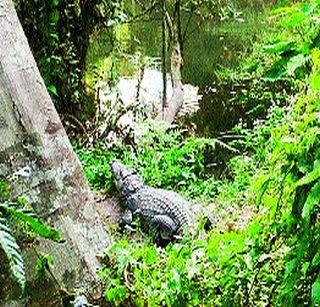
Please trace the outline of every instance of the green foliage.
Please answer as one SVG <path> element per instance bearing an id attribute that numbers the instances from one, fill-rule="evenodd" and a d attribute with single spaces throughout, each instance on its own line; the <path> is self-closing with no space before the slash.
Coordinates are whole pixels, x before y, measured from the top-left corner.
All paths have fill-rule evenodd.
<path id="1" fill-rule="evenodd" d="M 282 106 L 287 104 L 288 97 L 298 92 L 300 88 L 295 76 L 286 76 L 277 79 L 267 78 L 267 75 L 275 63 L 277 55 L 268 53 L 266 46 L 281 31 L 277 28 L 275 19 L 267 18 L 265 11 L 253 11 L 247 8 L 244 12 L 244 23 L 226 23 L 226 25 L 215 28 L 217 33 L 209 42 L 204 39 L 193 47 L 198 50 L 202 44 L 220 53 L 218 58 L 214 56 L 207 57 L 205 67 L 211 71 L 211 78 L 203 73 L 202 67 L 201 72 L 205 85 L 208 80 L 213 84 L 205 88 L 203 104 L 200 110 L 193 119 L 197 124 L 200 131 L 205 135 L 214 137 L 227 131 L 228 133 L 240 121 L 245 129 L 252 129 L 255 121 L 266 117 L 271 106 Z M 197 63 L 191 73 L 191 79 L 194 84 L 198 78 L 196 71 L 201 64 Z M 199 61 L 199 57 L 190 54 L 190 62 Z M 291 68 L 293 69 L 295 64 L 293 62 Z M 207 50 L 203 54 L 209 54 Z"/>
<path id="2" fill-rule="evenodd" d="M 138 240 L 131 237 L 117 240 L 108 250 L 104 269 L 100 274 L 102 279 L 106 281 L 106 299 L 116 305 L 123 304 L 159 306 L 202 305 L 213 304 L 219 306 L 242 305 L 272 305 L 291 306 L 295 304 L 316 305 L 319 301 L 319 228 L 319 135 L 320 131 L 319 112 L 319 93 L 312 90 L 310 86 L 286 108 L 276 107 L 270 110 L 270 115 L 265 121 L 257 123 L 256 127 L 252 132 L 247 131 L 246 143 L 247 149 L 255 153 L 251 156 L 241 156 L 232 160 L 233 182 L 220 182 L 217 187 L 221 193 L 216 197 L 216 201 L 223 200 L 226 205 L 228 200 L 241 203 L 251 197 L 256 200 L 260 213 L 254 218 L 254 222 L 244 230 L 234 229 L 222 233 L 220 227 L 206 234 L 200 228 L 196 237 L 185 237 L 181 241 L 170 244 L 166 249 L 155 247 L 149 240 L 143 239 Z M 155 160 L 152 168 L 157 170 L 159 161 Z M 153 176 L 149 170 L 145 176 L 151 180 Z M 137 166 L 143 162 L 136 161 Z M 166 155 L 173 154 L 170 150 Z"/>
<path id="3" fill-rule="evenodd" d="M 54 259 L 53 256 L 47 254 L 45 255 L 40 255 L 37 260 L 36 263 L 35 267 L 36 277 L 39 282 L 45 282 L 47 278 L 46 272 L 52 267 L 54 263 Z"/>
<path id="4" fill-rule="evenodd" d="M 297 301 L 310 301 L 311 285 L 315 282 L 317 275 L 317 261 L 313 262 L 319 247 L 319 222 L 318 215 L 320 199 L 319 195 L 319 170 L 320 146 L 319 137 L 320 131 L 319 110 L 319 92 L 313 90 L 311 85 L 297 99 L 293 101 L 286 115 L 278 121 L 271 131 L 271 136 L 266 145 L 266 149 L 269 153 L 263 170 L 257 178 L 258 188 L 264 185 L 261 201 L 269 211 L 271 219 L 276 219 L 285 230 L 284 235 L 290 237 L 289 244 L 291 249 L 287 256 L 289 263 L 282 283 L 283 287 L 276 299 L 283 304 L 291 304 Z M 313 73 L 317 73 L 317 68 L 319 64 L 319 57 L 313 56 L 314 62 L 314 69 Z M 293 285 L 299 284 L 301 280 L 305 280 L 297 290 L 293 292 Z M 309 79 L 312 80 L 313 74 Z"/>
<path id="5" fill-rule="evenodd" d="M 28 38 L 37 61 L 41 73 L 49 92 L 59 111 L 66 110 L 72 110 L 80 103 L 79 98 L 79 91 L 81 87 L 81 70 L 79 70 L 80 58 L 80 50 L 76 49 L 71 37 L 71 30 L 65 20 L 67 14 L 71 17 L 68 21 L 72 24 L 77 21 L 77 13 L 71 5 L 69 6 L 63 1 L 18 1 L 16 7 L 25 32 Z M 35 11 L 39 13 L 35 15 L 30 13 Z"/>
<path id="6" fill-rule="evenodd" d="M 76 115 L 80 120 L 91 118 L 94 114 L 95 106 L 89 96 L 86 94 L 83 80 L 86 66 L 86 57 L 91 35 L 95 32 L 98 27 L 106 27 L 111 23 L 117 20 L 121 17 L 121 6 L 119 1 L 111 0 L 88 1 L 68 0 L 48 0 L 30 1 L 16 0 L 16 9 L 34 55 L 45 83 L 59 113 L 67 117 L 69 121 Z"/>
<path id="7" fill-rule="evenodd" d="M 223 103 L 229 106 L 240 115 L 245 128 L 252 128 L 255 120 L 265 118 L 270 107 L 275 105 L 281 107 L 287 105 L 289 97 L 301 91 L 305 81 L 310 76 L 313 65 L 312 55 L 319 47 L 320 28 L 318 23 L 319 13 L 319 1 L 301 1 L 287 6 L 281 6 L 272 12 L 274 13 L 259 26 L 268 29 L 261 32 L 253 47 L 253 52 L 249 53 L 240 60 L 239 65 L 229 69 L 223 68 L 218 72 L 217 93 L 211 96 L 215 99 L 222 99 Z M 215 113 L 216 103 L 212 109 L 205 109 L 206 114 L 203 115 L 207 122 L 222 112 L 225 108 Z M 315 89 L 319 83 L 319 74 L 313 74 L 311 83 Z M 216 128 L 210 125 L 210 129 L 215 132 Z M 227 115 L 228 121 L 230 116 L 228 111 Z M 210 113 L 214 114 L 209 119 Z M 232 91 L 230 96 L 230 87 Z"/>
<path id="8" fill-rule="evenodd" d="M 111 150 L 103 149 L 103 144 L 94 148 L 86 149 L 75 149 L 82 163 L 88 179 L 92 187 L 96 189 L 104 189 L 110 192 L 113 188 L 109 162 L 115 157 L 120 158 L 122 162 L 135 168 L 143 177 L 147 184 L 156 187 L 160 187 L 174 190 L 183 194 L 190 198 L 201 197 L 205 199 L 210 199 L 217 191 L 217 181 L 214 177 L 214 166 L 210 167 L 207 165 L 215 162 L 213 157 L 218 150 L 225 151 L 228 155 L 233 148 L 224 148 L 219 141 L 202 138 L 196 138 L 191 135 L 185 135 L 186 131 L 164 126 L 155 127 L 154 123 L 146 123 L 146 130 L 143 136 L 138 140 L 138 144 L 133 148 L 129 146 L 120 145 L 116 146 Z"/>
<path id="9" fill-rule="evenodd" d="M 299 3 L 289 6 L 282 7 L 274 11 L 269 21 L 273 26 L 271 32 L 265 34 L 261 39 L 265 44 L 260 44 L 254 48 L 254 52 L 245 60 L 244 67 L 247 67 L 248 72 L 252 72 L 256 75 L 270 81 L 297 79 L 304 80 L 305 76 L 310 74 L 312 65 L 311 55 L 314 49 L 318 48 L 319 30 L 317 19 L 319 15 L 319 5 L 318 1 L 300 1 Z"/>
<path id="10" fill-rule="evenodd" d="M 245 238 L 242 233 L 223 236 L 218 233 L 212 233 L 209 239 L 199 238 L 185 239 L 178 243 L 170 244 L 166 249 L 158 248 L 147 242 L 120 240 L 108 250 L 106 258 L 107 268 L 100 272 L 100 276 L 105 280 L 107 285 L 105 294 L 108 301 L 112 301 L 117 305 L 121 303 L 131 302 L 137 307 L 145 303 L 149 306 L 159 306 L 165 303 L 168 306 L 215 304 L 224 299 L 219 294 L 221 290 L 228 281 L 223 275 L 227 276 L 227 272 L 223 272 L 219 266 L 230 262 L 236 252 L 242 250 Z M 221 277 L 219 281 L 217 275 Z"/>
<path id="11" fill-rule="evenodd" d="M 1 204 L 0 205 L 1 209 L 10 215 L 14 219 L 18 222 L 22 222 L 33 232 L 41 237 L 49 239 L 60 243 L 64 242 L 64 239 L 59 231 L 46 225 L 42 223 L 32 210 L 31 207 L 21 207 L 15 203 L 10 203 L 6 202 Z"/>
<path id="12" fill-rule="evenodd" d="M 21 234 L 33 237 L 36 235 L 58 242 L 63 242 L 64 240 L 61 234 L 56 230 L 44 224 L 40 220 L 35 214 L 30 206 L 27 206 L 25 201 L 20 198 L 15 202 L 9 201 L 9 188 L 5 181 L 1 179 L 0 182 L 0 247 L 5 254 L 9 262 L 9 266 L 12 274 L 16 279 L 23 291 L 24 289 L 26 280 L 23 260 L 21 250 L 17 242 Z"/>
<path id="13" fill-rule="evenodd" d="M 95 189 L 100 189 L 108 191 L 112 190 L 113 187 L 111 170 L 109 162 L 114 158 L 116 154 L 111 152 L 107 149 L 93 148 L 86 149 L 78 148 L 75 144 L 75 150 L 83 166 L 84 171 L 86 175 L 91 187 Z"/>
<path id="14" fill-rule="evenodd" d="M 276 293 L 275 289 L 283 274 L 284 258 L 287 248 L 282 246 L 283 242 L 275 245 L 273 250 L 268 250 L 272 240 L 267 238 L 270 233 L 263 231 L 258 221 L 244 231 L 233 231 L 222 233 L 218 229 L 206 234 L 201 228 L 195 237 L 183 239 L 179 242 L 171 244 L 164 249 L 156 247 L 150 242 L 145 240 L 122 239 L 117 241 L 113 246 L 108 249 L 105 261 L 106 268 L 100 272 L 100 277 L 105 281 L 106 287 L 105 295 L 107 300 L 116 305 L 124 304 L 156 306 L 196 306 L 200 305 L 231 306 L 255 305 L 259 302 L 263 304 L 271 303 Z"/>
<path id="15" fill-rule="evenodd" d="M 274 55 L 274 62 L 271 68 L 266 73 L 266 78 L 274 80 L 286 77 L 294 76 L 298 78 L 303 79 L 306 74 L 310 73 L 311 55 L 314 49 L 319 47 L 319 39 L 320 31 L 317 20 L 320 12 L 318 1 L 302 1 L 301 3 L 291 6 L 282 7 L 274 11 L 273 17 L 277 22 L 277 26 L 279 29 L 272 39 L 270 39 L 265 48 L 266 52 Z"/>

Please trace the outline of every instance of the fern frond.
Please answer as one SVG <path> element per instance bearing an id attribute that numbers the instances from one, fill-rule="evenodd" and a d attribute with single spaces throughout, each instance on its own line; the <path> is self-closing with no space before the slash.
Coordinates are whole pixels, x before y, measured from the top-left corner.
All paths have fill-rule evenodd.
<path id="1" fill-rule="evenodd" d="M 7 225 L 5 218 L 0 215 L 0 247 L 4 252 L 9 261 L 10 270 L 17 280 L 22 289 L 24 289 L 26 280 L 25 275 L 24 266 L 24 262 L 22 257 L 20 248 L 17 243 L 14 235 L 12 235 L 11 230 Z"/>
<path id="2" fill-rule="evenodd" d="M 1 204 L 0 203 L 0 207 L 4 209 L 11 216 L 17 220 L 19 220 L 25 223 L 38 235 L 45 238 L 53 240 L 57 242 L 64 242 L 65 240 L 60 232 L 55 229 L 48 226 L 43 223 L 35 216 L 34 212 L 30 211 L 25 208 L 19 208 L 14 204 L 6 202 Z"/>

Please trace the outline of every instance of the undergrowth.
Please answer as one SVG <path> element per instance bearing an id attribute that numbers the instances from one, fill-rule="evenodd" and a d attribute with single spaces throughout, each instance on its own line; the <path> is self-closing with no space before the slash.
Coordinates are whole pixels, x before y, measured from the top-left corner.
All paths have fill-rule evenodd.
<path id="1" fill-rule="evenodd" d="M 186 131 L 165 125 L 157 125 L 151 122 L 145 124 L 145 132 L 139 139 L 137 144 L 133 146 L 127 146 L 121 143 L 115 146 L 111 149 L 103 149 L 103 144 L 87 149 L 76 148 L 76 151 L 81 161 L 90 184 L 93 188 L 103 190 L 110 193 L 114 190 L 113 182 L 110 170 L 110 161 L 115 157 L 122 160 L 124 164 L 129 165 L 136 169 L 142 176 L 146 183 L 154 187 L 160 187 L 177 191 L 184 195 L 190 199 L 201 197 L 208 200 L 217 193 L 218 180 L 214 175 L 217 161 L 214 157 L 219 151 L 227 154 L 231 154 L 233 149 L 215 140 L 201 138 L 197 138 Z"/>
<path id="2" fill-rule="evenodd" d="M 7 183 L 2 179 L 0 179 L 0 248 L 4 253 L 7 259 L 11 274 L 15 279 L 19 285 L 22 291 L 24 291 L 26 282 L 26 275 L 22 253 L 22 251 L 19 245 L 23 242 L 32 242 L 35 237 L 38 236 L 58 242 L 64 241 L 63 237 L 57 230 L 46 225 L 40 219 L 35 213 L 32 208 L 23 198 L 19 198 L 14 201 L 10 199 L 10 189 Z"/>

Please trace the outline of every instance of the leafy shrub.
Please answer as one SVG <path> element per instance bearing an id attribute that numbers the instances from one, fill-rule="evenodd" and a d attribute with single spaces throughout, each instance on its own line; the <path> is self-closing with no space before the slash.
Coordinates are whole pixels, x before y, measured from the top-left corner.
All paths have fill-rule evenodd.
<path id="1" fill-rule="evenodd" d="M 295 5 L 282 7 L 274 11 L 273 17 L 277 22 L 278 31 L 271 40 L 270 38 L 264 50 L 271 55 L 274 55 L 274 62 L 270 69 L 268 69 L 265 77 L 273 80 L 285 77 L 295 77 L 302 80 L 311 72 L 312 63 L 311 58 L 312 50 L 320 46 L 320 30 L 317 19 L 320 13 L 319 1 L 302 1 Z"/>
<path id="2" fill-rule="evenodd" d="M 120 145 L 115 147 L 111 150 L 103 149 L 103 144 L 95 148 L 83 149 L 78 148 L 76 151 L 83 165 L 86 174 L 92 187 L 96 189 L 104 189 L 110 192 L 113 188 L 112 177 L 109 162 L 115 157 L 121 159 L 124 164 L 129 165 L 136 169 L 143 177 L 148 185 L 174 190 L 183 194 L 190 198 L 198 197 L 211 198 L 217 191 L 217 181 L 214 176 L 214 166 L 208 166 L 209 162 L 214 163 L 214 157 L 219 148 L 221 149 L 221 143 L 217 141 L 203 138 L 196 138 L 192 135 L 186 136 L 186 131 L 165 126 L 157 127 L 154 124 L 150 123 L 146 125 L 146 132 L 141 136 L 137 146 L 133 148 L 128 146 Z M 228 153 L 233 150 L 230 147 L 226 148 L 222 148 Z"/>
<path id="3" fill-rule="evenodd" d="M 165 249 L 156 247 L 149 241 L 144 239 L 136 240 L 131 238 L 118 240 L 107 252 L 104 269 L 100 273 L 100 277 L 105 281 L 106 287 L 105 293 L 106 299 L 116 305 L 123 304 L 138 306 L 146 304 L 150 306 L 196 306 L 200 305 L 231 306 L 238 306 L 249 305 L 254 306 L 258 303 L 267 305 L 272 304 L 275 297 L 278 292 L 277 287 L 281 279 L 285 266 L 284 257 L 288 249 L 282 240 L 273 245 L 270 229 L 263 229 L 258 220 L 244 231 L 231 231 L 223 233 L 218 229 L 206 234 L 200 228 L 197 236 L 190 238 L 183 238 L 180 242 L 172 243 Z M 273 249 L 269 249 L 272 244 Z"/>
<path id="4" fill-rule="evenodd" d="M 158 248 L 149 242 L 121 240 L 111 247 L 107 253 L 107 267 L 99 274 L 106 282 L 106 299 L 117 304 L 130 302 L 137 307 L 146 303 L 149 306 L 158 306 L 164 303 L 169 306 L 177 306 L 187 304 L 194 305 L 216 303 L 221 301 L 221 288 L 228 279 L 224 278 L 218 279 L 217 274 L 221 277 L 225 274 L 220 270 L 218 262 L 228 264 L 236 251 L 242 249 L 244 243 L 242 234 L 232 234 L 228 237 L 215 232 L 207 239 L 201 238 L 185 239 L 178 243 L 170 244 L 166 249 Z M 237 241 L 237 245 L 232 244 Z"/>
<path id="5" fill-rule="evenodd" d="M 311 299 L 311 288 L 312 290 L 312 304 L 319 303 L 320 292 L 318 290 L 318 275 L 319 263 L 318 259 L 319 239 L 319 211 L 320 195 L 319 190 L 320 182 L 319 161 L 320 157 L 319 144 L 320 127 L 319 106 L 319 91 L 314 85 L 312 81 L 318 73 L 320 54 L 319 50 L 314 50 L 312 55 L 313 61 L 313 73 L 310 77 L 310 86 L 297 99 L 293 101 L 286 114 L 271 130 L 271 136 L 266 145 L 269 154 L 263 169 L 255 181 L 257 184 L 256 189 L 260 191 L 259 199 L 268 210 L 270 219 L 273 219 L 276 224 L 275 229 L 283 232 L 282 236 L 287 237 L 290 250 L 286 256 L 287 266 L 282 282 L 282 288 L 277 297 L 277 301 L 282 304 L 291 304 L 298 301 L 305 302 Z"/>

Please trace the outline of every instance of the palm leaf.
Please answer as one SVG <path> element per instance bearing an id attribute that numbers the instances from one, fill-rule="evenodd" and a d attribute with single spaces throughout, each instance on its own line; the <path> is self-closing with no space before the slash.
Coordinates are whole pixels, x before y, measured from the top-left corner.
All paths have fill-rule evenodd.
<path id="1" fill-rule="evenodd" d="M 23 259 L 21 255 L 21 251 L 16 241 L 15 237 L 11 234 L 11 229 L 7 226 L 6 221 L 1 215 L 0 218 L 0 246 L 9 261 L 10 270 L 17 280 L 22 289 L 24 289 L 26 280 L 25 275 L 24 267 L 24 263 Z"/>
<path id="2" fill-rule="evenodd" d="M 39 218 L 35 217 L 34 213 L 32 211 L 28 211 L 25 209 L 21 208 L 17 208 L 15 204 L 7 203 L 8 202 L 1 204 L 0 203 L 0 207 L 1 207 L 9 214 L 16 219 L 21 221 L 25 223 L 37 234 L 42 237 L 53 240 L 57 242 L 64 242 L 65 240 L 60 232 L 46 225 L 39 220 Z"/>

